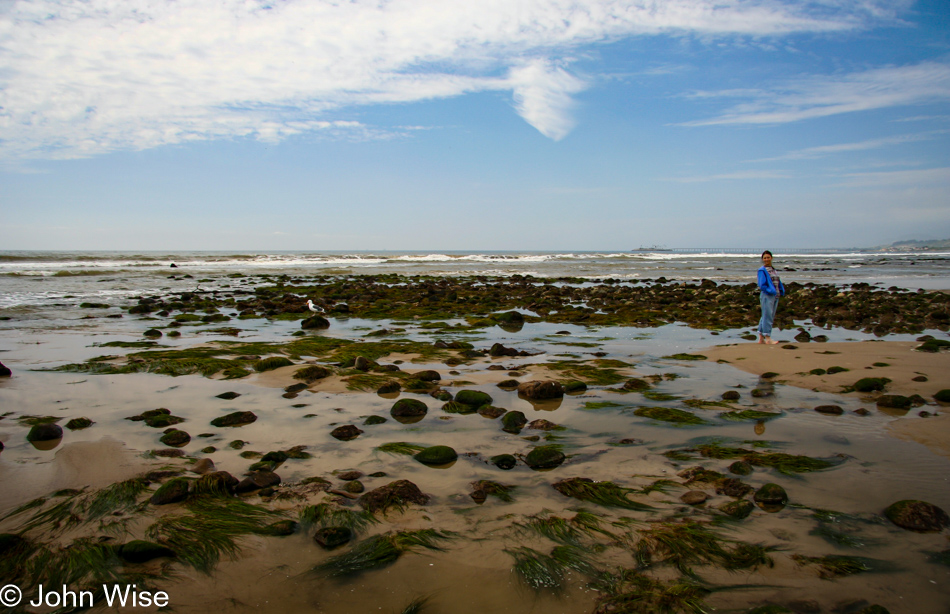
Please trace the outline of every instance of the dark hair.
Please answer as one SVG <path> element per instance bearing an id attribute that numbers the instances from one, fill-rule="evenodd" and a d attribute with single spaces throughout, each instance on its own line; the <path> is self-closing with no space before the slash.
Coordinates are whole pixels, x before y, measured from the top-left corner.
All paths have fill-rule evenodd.
<path id="1" fill-rule="evenodd" d="M 769 256 L 773 256 L 773 255 L 769 250 L 765 250 L 760 257 L 764 257 L 767 253 Z"/>

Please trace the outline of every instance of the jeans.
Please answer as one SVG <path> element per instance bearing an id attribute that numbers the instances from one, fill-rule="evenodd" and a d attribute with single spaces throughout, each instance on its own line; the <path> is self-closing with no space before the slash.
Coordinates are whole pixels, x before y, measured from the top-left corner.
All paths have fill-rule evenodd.
<path id="1" fill-rule="evenodd" d="M 779 295 L 770 295 L 763 292 L 760 295 L 760 303 L 762 313 L 758 328 L 759 334 L 763 336 L 771 336 L 772 328 L 779 301 Z"/>

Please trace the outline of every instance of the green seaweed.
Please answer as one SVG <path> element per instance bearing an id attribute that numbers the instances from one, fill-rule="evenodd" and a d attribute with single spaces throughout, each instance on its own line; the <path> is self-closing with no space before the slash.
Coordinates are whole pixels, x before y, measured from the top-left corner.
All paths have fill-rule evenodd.
<path id="1" fill-rule="evenodd" d="M 353 510 L 326 503 L 321 503 L 316 505 L 307 506 L 300 511 L 299 519 L 303 526 L 321 528 L 334 526 L 347 528 L 354 532 L 362 531 L 380 522 L 370 512 Z"/>
<path id="2" fill-rule="evenodd" d="M 622 407 L 626 407 L 627 405 L 610 401 L 588 401 L 579 409 L 590 410 L 597 410 L 602 409 Z"/>
<path id="3" fill-rule="evenodd" d="M 851 575 L 873 570 L 872 560 L 860 557 L 837 555 L 832 555 L 817 557 L 812 557 L 796 554 L 791 557 L 801 566 L 815 566 L 821 579 L 832 579 L 838 577 Z"/>
<path id="4" fill-rule="evenodd" d="M 205 574 L 210 574 L 222 556 L 226 555 L 233 559 L 241 552 L 237 539 L 250 534 L 268 535 L 270 531 L 267 524 L 283 514 L 235 499 L 220 497 L 200 497 L 188 501 L 185 506 L 192 513 L 187 515 L 163 516 L 146 530 L 147 537 L 175 551 L 180 561 Z"/>
<path id="5" fill-rule="evenodd" d="M 332 557 L 312 568 L 311 572 L 330 577 L 341 577 L 352 576 L 367 571 L 384 567 L 394 562 L 405 552 L 411 552 L 418 548 L 424 548 L 432 550 L 443 550 L 437 542 L 453 538 L 452 532 L 442 532 L 432 529 L 423 529 L 414 531 L 392 532 L 374 536 L 356 544 L 346 553 Z"/>
<path id="6" fill-rule="evenodd" d="M 428 447 L 404 442 L 391 442 L 379 446 L 374 449 L 377 451 L 395 455 L 415 455 Z"/>
<path id="7" fill-rule="evenodd" d="M 642 574 L 634 570 L 622 569 L 617 574 L 604 574 L 593 586 L 605 596 L 599 599 L 595 614 L 678 614 L 686 613 L 704 614 L 708 612 L 703 600 L 711 591 L 693 581 L 681 578 L 665 582 Z"/>
<path id="8" fill-rule="evenodd" d="M 723 460 L 730 459 L 742 459 L 754 466 L 761 466 L 773 468 L 781 473 L 789 475 L 797 473 L 815 472 L 830 468 L 840 464 L 841 460 L 833 461 L 805 456 L 782 453 L 764 453 L 746 449 L 720 446 L 716 444 L 697 445 L 694 449 L 705 457 Z"/>
<path id="9" fill-rule="evenodd" d="M 765 412 L 757 410 L 742 410 L 738 411 L 725 412 L 718 415 L 720 418 L 731 421 L 752 421 L 769 420 L 783 416 L 782 412 Z"/>
<path id="10" fill-rule="evenodd" d="M 690 520 L 684 520 L 676 523 L 656 523 L 649 529 L 641 529 L 638 534 L 640 539 L 636 547 L 636 556 L 641 565 L 648 566 L 655 560 L 671 564 L 681 572 L 689 576 L 695 575 L 690 567 L 695 564 L 715 564 L 728 569 L 744 569 L 753 568 L 763 565 L 772 566 L 773 562 L 767 554 L 772 548 L 759 545 L 725 540 L 708 529 L 706 525 Z"/>
<path id="11" fill-rule="evenodd" d="M 563 495 L 598 504 L 607 507 L 615 507 L 639 511 L 645 511 L 655 509 L 651 506 L 628 499 L 627 495 L 638 492 L 633 489 L 621 487 L 609 481 L 596 482 L 581 478 L 573 478 L 556 483 L 552 486 Z"/>
<path id="12" fill-rule="evenodd" d="M 634 411 L 634 415 L 647 417 L 657 421 L 666 422 L 677 425 L 694 425 L 707 424 L 707 421 L 701 418 L 683 410 L 673 408 L 661 407 L 641 407 Z"/>
<path id="13" fill-rule="evenodd" d="M 597 361 L 593 364 L 579 360 L 577 361 L 561 361 L 549 363 L 543 365 L 558 372 L 565 378 L 580 380 L 590 385 L 604 386 L 618 384 L 629 378 L 618 373 L 618 368 L 626 367 L 626 364 L 619 361 L 608 363 Z"/>

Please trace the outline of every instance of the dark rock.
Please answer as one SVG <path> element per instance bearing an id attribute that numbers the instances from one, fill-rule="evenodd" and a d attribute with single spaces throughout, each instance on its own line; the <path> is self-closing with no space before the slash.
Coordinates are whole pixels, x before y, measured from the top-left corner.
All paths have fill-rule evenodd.
<path id="1" fill-rule="evenodd" d="M 335 438 L 342 441 L 348 441 L 356 438 L 364 432 L 354 425 L 343 425 L 332 430 L 330 435 Z"/>
<path id="2" fill-rule="evenodd" d="M 319 365 L 309 365 L 300 369 L 296 370 L 293 377 L 302 381 L 309 385 L 318 380 L 323 379 L 332 375 L 333 371 L 326 367 Z"/>
<path id="3" fill-rule="evenodd" d="M 912 378 L 912 381 L 919 382 L 925 382 L 929 381 L 929 378 L 923 375 L 919 375 Z M 950 395 L 950 391 L 947 391 L 949 396 Z"/>
<path id="4" fill-rule="evenodd" d="M 514 357 L 521 355 L 519 351 L 513 348 L 506 347 L 500 343 L 494 343 L 489 351 L 489 355 L 493 357 L 501 357 L 505 356 Z"/>
<path id="5" fill-rule="evenodd" d="M 529 399 L 539 400 L 559 398 L 563 397 L 564 393 L 563 387 L 559 382 L 551 380 L 541 381 L 535 381 L 521 383 L 517 388 L 519 395 Z"/>
<path id="6" fill-rule="evenodd" d="M 769 511 L 767 508 L 772 507 L 776 507 L 780 508 L 785 506 L 789 500 L 785 489 L 779 485 L 772 483 L 767 483 L 757 490 L 753 498 L 758 503 L 762 504 L 763 508 Z"/>
<path id="7" fill-rule="evenodd" d="M 276 536 L 288 536 L 294 534 L 298 528 L 298 523 L 295 521 L 287 519 L 289 520 L 281 520 L 270 524 L 265 527 L 265 531 L 267 535 Z"/>
<path id="8" fill-rule="evenodd" d="M 91 419 L 84 417 L 79 418 L 74 418 L 67 422 L 66 427 L 71 430 L 81 430 L 89 427 L 94 423 Z"/>
<path id="9" fill-rule="evenodd" d="M 476 408 L 472 406 L 454 401 L 449 401 L 442 406 L 442 410 L 447 413 L 460 414 L 464 415 L 476 413 Z"/>
<path id="10" fill-rule="evenodd" d="M 12 371 L 7 367 L 1 363 L 0 364 L 0 377 L 8 377 L 12 376 Z"/>
<path id="11" fill-rule="evenodd" d="M 909 409 L 911 406 L 911 399 L 902 395 L 882 395 L 877 399 L 876 403 L 878 407 L 892 408 L 897 409 Z"/>
<path id="12" fill-rule="evenodd" d="M 151 454 L 158 457 L 177 458 L 184 457 L 185 455 L 184 451 L 177 449 L 158 449 L 156 450 L 151 450 Z"/>
<path id="13" fill-rule="evenodd" d="M 734 390 L 730 390 L 722 393 L 721 398 L 726 401 L 734 401 L 740 399 L 740 393 Z"/>
<path id="14" fill-rule="evenodd" d="M 482 416 L 491 419 L 495 419 L 501 416 L 507 412 L 506 409 L 493 406 L 489 405 L 485 405 L 478 408 L 477 413 Z"/>
<path id="15" fill-rule="evenodd" d="M 308 385 L 305 383 L 298 383 L 296 384 L 292 384 L 284 388 L 285 393 L 297 393 L 307 389 Z"/>
<path id="16" fill-rule="evenodd" d="M 235 492 L 239 494 L 247 493 L 275 486 L 281 484 L 281 479 L 277 474 L 270 471 L 255 471 L 250 473 L 247 477 L 239 482 L 235 488 Z"/>
<path id="17" fill-rule="evenodd" d="M 763 398 L 773 396 L 774 392 L 771 390 L 759 388 L 753 388 L 750 393 L 752 397 L 759 398 Z"/>
<path id="18" fill-rule="evenodd" d="M 532 449 L 525 458 L 525 463 L 533 469 L 550 469 L 559 466 L 565 461 L 566 457 L 555 445 L 545 445 L 543 446 L 538 446 Z"/>
<path id="19" fill-rule="evenodd" d="M 517 388 L 521 383 L 514 379 L 508 379 L 498 383 L 497 386 L 498 387 L 505 390 L 513 390 Z"/>
<path id="20" fill-rule="evenodd" d="M 191 437 L 187 432 L 172 428 L 165 432 L 164 435 L 160 438 L 160 442 L 170 447 L 179 448 L 187 444 L 191 441 Z"/>
<path id="21" fill-rule="evenodd" d="M 625 382 L 623 386 L 623 390 L 634 391 L 640 391 L 649 389 L 651 387 L 650 383 L 643 379 L 639 378 L 631 378 Z"/>
<path id="22" fill-rule="evenodd" d="M 458 457 L 457 451 L 448 446 L 439 445 L 426 448 L 414 455 L 414 459 L 421 463 L 428 465 L 443 465 L 454 462 Z"/>
<path id="23" fill-rule="evenodd" d="M 684 503 L 690 505 L 698 505 L 704 503 L 708 499 L 708 495 L 704 492 L 699 490 L 693 490 L 687 492 L 680 497 L 680 500 Z"/>
<path id="24" fill-rule="evenodd" d="M 346 483 L 343 487 L 343 491 L 353 494 L 359 494 L 364 492 L 365 488 L 363 484 L 358 480 L 353 480 Z"/>
<path id="25" fill-rule="evenodd" d="M 428 382 L 437 382 L 441 380 L 441 376 L 438 371 L 432 370 L 427 370 L 425 371 L 419 372 L 412 375 L 413 378 L 423 381 Z"/>
<path id="26" fill-rule="evenodd" d="M 852 413 L 854 413 L 861 416 L 866 416 L 871 414 L 871 412 L 865 408 L 859 408 Z"/>
<path id="27" fill-rule="evenodd" d="M 156 329 L 147 329 L 142 335 L 149 338 L 158 338 L 163 336 L 162 332 Z"/>
<path id="28" fill-rule="evenodd" d="M 361 471 L 355 470 L 348 470 L 340 473 L 336 475 L 337 478 L 344 481 L 349 481 L 356 480 L 360 479 L 364 475 Z"/>
<path id="29" fill-rule="evenodd" d="M 305 330 L 312 329 L 326 329 L 330 327 L 330 323 L 327 319 L 317 315 L 304 319 L 301 323 L 301 328 Z"/>
<path id="30" fill-rule="evenodd" d="M 203 494 L 220 495 L 233 494 L 239 482 L 239 480 L 226 471 L 214 471 L 203 475 L 194 482 L 194 492 L 197 494 Z"/>
<path id="31" fill-rule="evenodd" d="M 943 403 L 950 403 L 950 389 L 943 389 L 934 394 L 933 397 L 936 401 Z"/>
<path id="32" fill-rule="evenodd" d="M 732 463 L 729 467 L 729 471 L 737 475 L 749 475 L 753 472 L 753 468 L 751 464 L 745 461 L 740 460 Z"/>
<path id="33" fill-rule="evenodd" d="M 742 500 L 731 501 L 721 505 L 718 508 L 719 510 L 735 519 L 743 519 L 749 516 L 754 509 L 754 504 L 750 501 L 742 499 Z"/>
<path id="34" fill-rule="evenodd" d="M 144 423 L 148 426 L 154 428 L 167 428 L 174 425 L 179 424 L 185 421 L 185 419 L 168 413 L 164 413 L 160 414 L 155 414 L 144 417 Z"/>
<path id="35" fill-rule="evenodd" d="M 509 411 L 503 415 L 501 419 L 503 430 L 510 433 L 516 434 L 520 433 L 521 429 L 527 424 L 527 420 L 523 412 L 519 411 Z"/>
<path id="36" fill-rule="evenodd" d="M 894 503 L 884 510 L 884 515 L 896 525 L 907 530 L 918 532 L 939 532 L 950 524 L 950 519 L 944 510 L 932 504 L 917 500 L 903 500 Z"/>
<path id="37" fill-rule="evenodd" d="M 211 425 L 218 427 L 234 427 L 241 426 L 255 422 L 257 420 L 257 416 L 252 411 L 238 411 L 222 416 L 211 421 Z"/>
<path id="38" fill-rule="evenodd" d="M 116 547 L 115 550 L 119 557 L 128 562 L 135 564 L 139 564 L 147 562 L 156 558 L 169 557 L 174 557 L 175 553 L 170 549 L 157 543 L 141 540 L 134 540 Z"/>
<path id="39" fill-rule="evenodd" d="M 735 478 L 726 478 L 719 482 L 716 488 L 716 493 L 736 498 L 741 498 L 753 491 L 752 487 Z"/>
<path id="40" fill-rule="evenodd" d="M 544 419 L 539 419 L 531 422 L 526 426 L 530 429 L 535 429 L 545 431 L 550 431 L 564 428 L 554 423 Z"/>
<path id="41" fill-rule="evenodd" d="M 189 495 L 191 484 L 190 480 L 183 478 L 173 478 L 158 488 L 150 498 L 150 502 L 154 505 L 162 505 L 174 503 L 182 501 Z"/>
<path id="42" fill-rule="evenodd" d="M 346 527 L 325 527 L 316 531 L 313 538 L 315 542 L 325 549 L 330 550 L 334 549 L 351 541 L 353 537 L 353 531 Z"/>
<path id="43" fill-rule="evenodd" d="M 26 439 L 31 442 L 44 441 L 53 441 L 63 438 L 63 428 L 53 423 L 47 423 L 45 424 L 37 424 L 33 426 L 27 435 Z"/>
<path id="44" fill-rule="evenodd" d="M 398 401 L 394 404 L 390 411 L 391 415 L 398 420 L 401 418 L 420 418 L 427 414 L 428 409 L 425 403 L 416 399 L 405 398 Z"/>
<path id="45" fill-rule="evenodd" d="M 390 380 L 378 388 L 376 392 L 381 395 L 387 394 L 391 394 L 396 393 L 401 391 L 401 386 L 399 382 L 395 380 Z"/>
<path id="46" fill-rule="evenodd" d="M 232 400 L 240 396 L 240 393 L 229 391 L 216 395 L 215 394 L 216 398 L 227 400 Z M 288 393 L 293 391 L 287 390 Z"/>
<path id="47" fill-rule="evenodd" d="M 359 499 L 359 505 L 368 512 L 375 513 L 379 511 L 385 512 L 393 507 L 401 508 L 411 504 L 425 505 L 429 501 L 429 497 L 420 491 L 415 484 L 407 480 L 398 480 L 364 494 Z"/>
<path id="48" fill-rule="evenodd" d="M 387 419 L 381 416 L 377 416 L 373 415 L 375 416 L 370 416 L 365 419 L 363 423 L 365 425 L 376 425 L 386 423 Z"/>
<path id="49" fill-rule="evenodd" d="M 192 466 L 190 470 L 194 473 L 201 475 L 212 472 L 216 469 L 212 460 L 207 458 L 203 458 L 195 462 Z"/>
<path id="50" fill-rule="evenodd" d="M 500 454 L 502 455 L 497 455 L 490 458 L 490 463 L 503 470 L 509 470 L 515 467 L 517 463 L 516 458 L 510 454 Z"/>
<path id="51" fill-rule="evenodd" d="M 822 405 L 814 408 L 815 411 L 826 415 L 841 415 L 845 412 L 840 406 L 834 405 Z"/>

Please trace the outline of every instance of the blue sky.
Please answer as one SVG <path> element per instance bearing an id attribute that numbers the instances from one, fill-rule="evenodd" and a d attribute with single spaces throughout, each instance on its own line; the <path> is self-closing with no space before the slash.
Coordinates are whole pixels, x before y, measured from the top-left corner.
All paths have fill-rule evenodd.
<path id="1" fill-rule="evenodd" d="M 944 0 L 665 0 L 354 0 L 177 0 L 47 0 L 0 2 L 0 249 L 419 250 L 622 250 L 657 244 L 671 247 L 874 246 L 902 239 L 950 238 L 950 5 Z"/>

